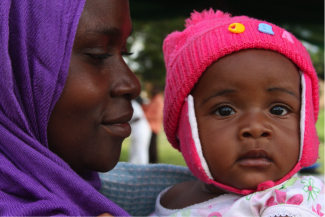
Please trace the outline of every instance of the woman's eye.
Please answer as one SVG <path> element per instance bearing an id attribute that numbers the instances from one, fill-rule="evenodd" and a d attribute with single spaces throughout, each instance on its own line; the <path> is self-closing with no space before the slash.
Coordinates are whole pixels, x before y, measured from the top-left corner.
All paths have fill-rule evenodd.
<path id="1" fill-rule="evenodd" d="M 236 113 L 235 112 L 232 108 L 231 108 L 227 106 L 222 106 L 224 107 L 219 108 L 216 112 L 217 115 L 224 116 L 228 116 Z"/>
<path id="2" fill-rule="evenodd" d="M 111 55 L 107 53 L 103 54 L 92 54 L 88 53 L 85 55 L 87 55 L 93 59 L 98 60 L 102 60 L 107 58 L 111 56 Z"/>
<path id="3" fill-rule="evenodd" d="M 276 106 L 272 108 L 271 107 L 270 113 L 276 115 L 284 115 L 288 113 L 288 110 L 282 106 Z"/>
<path id="4" fill-rule="evenodd" d="M 133 54 L 132 52 L 128 52 L 127 45 L 127 43 L 126 43 L 122 46 L 121 51 L 121 55 L 124 56 L 129 56 Z"/>
<path id="5" fill-rule="evenodd" d="M 121 52 L 121 55 L 124 56 L 129 56 L 133 54 L 133 52 Z"/>

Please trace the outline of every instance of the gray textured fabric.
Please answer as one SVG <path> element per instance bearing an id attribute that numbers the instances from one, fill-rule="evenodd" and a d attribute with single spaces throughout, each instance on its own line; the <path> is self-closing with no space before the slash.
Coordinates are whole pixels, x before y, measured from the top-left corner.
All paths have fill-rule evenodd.
<path id="1" fill-rule="evenodd" d="M 198 179 L 191 174 L 187 167 L 163 164 L 139 165 L 119 162 L 114 169 L 107 173 L 100 173 L 102 185 L 100 192 L 105 196 L 127 211 L 131 216 L 144 216 L 148 215 L 154 211 L 156 198 L 160 192 L 164 189 L 177 183 Z"/>

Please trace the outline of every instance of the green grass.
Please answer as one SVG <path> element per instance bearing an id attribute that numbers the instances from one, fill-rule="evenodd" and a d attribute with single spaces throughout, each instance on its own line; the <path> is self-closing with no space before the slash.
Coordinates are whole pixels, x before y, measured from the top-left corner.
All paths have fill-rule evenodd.
<path id="1" fill-rule="evenodd" d="M 324 174 L 324 156 L 325 158 L 324 153 L 324 143 L 321 143 L 319 149 L 319 157 L 320 157 L 317 161 L 318 164 L 319 162 L 320 166 L 320 168 L 319 166 L 318 171 L 322 174 Z"/>
<path id="2" fill-rule="evenodd" d="M 172 147 L 168 141 L 164 133 L 163 132 L 158 135 L 158 155 L 159 163 L 163 163 L 170 164 L 186 166 L 186 164 L 180 152 Z M 128 152 L 130 140 L 128 137 L 123 143 L 122 148 L 121 154 L 120 161 L 125 162 L 127 162 L 128 158 Z"/>
<path id="3" fill-rule="evenodd" d="M 319 169 L 319 172 L 323 174 L 324 174 L 324 160 L 325 156 L 324 147 L 324 109 L 321 109 L 318 120 L 316 124 L 317 133 L 321 144 L 320 143 L 319 152 L 319 157 L 320 157 L 317 162 L 321 165 Z"/>
<path id="4" fill-rule="evenodd" d="M 173 164 L 178 165 L 186 166 L 186 164 L 180 152 L 179 152 L 170 145 L 164 133 L 163 132 L 158 135 L 158 149 L 159 163 Z M 321 142 L 319 152 L 320 159 L 317 161 L 321 166 L 318 171 L 324 174 L 324 109 L 322 109 L 319 115 L 319 119 L 316 125 L 317 130 L 320 141 Z M 128 158 L 129 138 L 127 138 L 123 143 L 122 147 L 122 151 L 120 159 L 120 161 L 126 162 Z"/>
<path id="5" fill-rule="evenodd" d="M 324 109 L 320 109 L 322 110 L 320 111 L 318 120 L 316 124 L 317 132 L 320 142 L 324 144 Z"/>

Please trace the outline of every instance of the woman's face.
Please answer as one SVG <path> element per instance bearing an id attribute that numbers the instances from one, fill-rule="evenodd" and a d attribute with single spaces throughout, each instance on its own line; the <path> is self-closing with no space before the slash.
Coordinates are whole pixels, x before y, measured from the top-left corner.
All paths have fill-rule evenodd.
<path id="1" fill-rule="evenodd" d="M 128 0 L 87 0 L 84 7 L 78 26 L 73 47 L 68 74 L 64 89 L 50 116 L 48 127 L 48 137 L 49 149 L 55 153 L 69 164 L 72 169 L 79 174 L 89 171 L 98 171 L 103 172 L 111 170 L 118 161 L 123 140 L 131 134 L 131 128 L 127 122 L 131 119 L 133 112 L 131 101 L 139 95 L 140 85 L 136 77 L 128 67 L 121 56 L 127 55 L 126 41 L 132 30 L 132 26 L 129 11 Z"/>

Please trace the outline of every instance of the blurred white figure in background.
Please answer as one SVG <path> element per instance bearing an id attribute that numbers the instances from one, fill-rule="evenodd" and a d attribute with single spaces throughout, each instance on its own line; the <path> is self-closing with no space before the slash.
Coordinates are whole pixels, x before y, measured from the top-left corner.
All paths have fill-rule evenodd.
<path id="1" fill-rule="evenodd" d="M 133 116 L 130 122 L 129 122 L 131 126 L 132 130 L 131 137 L 131 141 L 129 151 L 129 163 L 138 164 L 148 164 L 149 162 L 149 156 L 148 152 L 151 135 L 151 129 L 149 124 L 144 114 L 143 110 L 141 106 L 136 100 L 132 100 L 132 106 L 134 110 Z"/>

